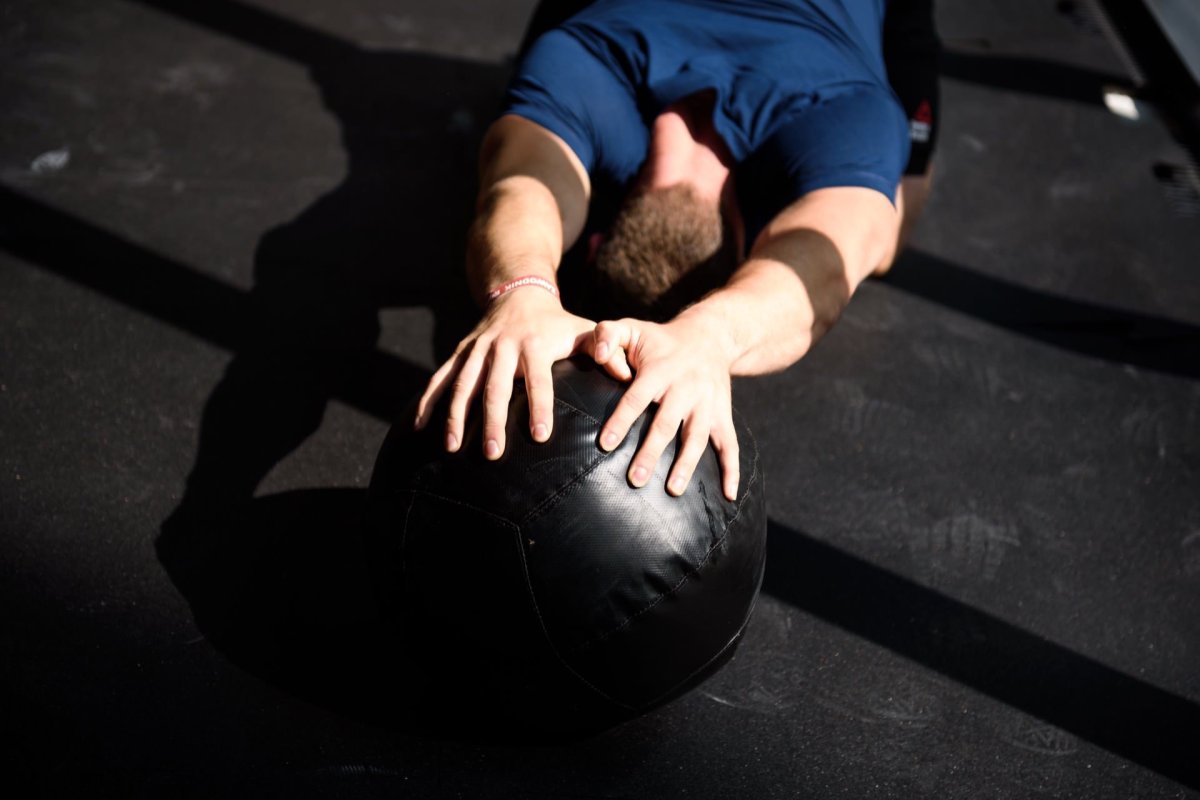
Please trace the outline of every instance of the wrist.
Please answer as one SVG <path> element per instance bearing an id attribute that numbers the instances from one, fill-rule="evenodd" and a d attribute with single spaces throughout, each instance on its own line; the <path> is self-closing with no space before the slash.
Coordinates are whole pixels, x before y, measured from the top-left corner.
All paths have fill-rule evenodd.
<path id="1" fill-rule="evenodd" d="M 689 307 L 676 316 L 672 323 L 687 327 L 690 335 L 699 340 L 708 341 L 710 352 L 718 354 L 729 367 L 731 372 L 734 364 L 741 356 L 743 351 L 735 334 L 736 326 L 711 295 L 707 299 Z"/>
<path id="2" fill-rule="evenodd" d="M 539 316 L 563 311 L 563 306 L 558 296 L 542 287 L 522 286 L 501 294 L 492 300 L 484 300 L 483 311 L 485 315 L 522 316 L 534 315 Z"/>
<path id="3" fill-rule="evenodd" d="M 527 274 L 504 281 L 489 288 L 485 294 L 485 302 L 489 304 L 512 292 L 523 289 L 535 289 L 549 293 L 556 299 L 560 299 L 559 290 L 553 281 L 538 275 Z"/>

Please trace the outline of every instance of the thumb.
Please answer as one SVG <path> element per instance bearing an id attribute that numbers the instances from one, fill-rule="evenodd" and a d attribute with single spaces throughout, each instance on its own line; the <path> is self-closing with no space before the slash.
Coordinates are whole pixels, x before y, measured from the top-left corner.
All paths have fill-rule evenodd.
<path id="1" fill-rule="evenodd" d="M 594 331 L 593 356 L 597 362 L 602 365 L 615 377 L 621 380 L 629 380 L 632 376 L 629 353 L 636 336 L 633 326 L 626 320 L 619 321 L 605 321 L 598 324 Z"/>

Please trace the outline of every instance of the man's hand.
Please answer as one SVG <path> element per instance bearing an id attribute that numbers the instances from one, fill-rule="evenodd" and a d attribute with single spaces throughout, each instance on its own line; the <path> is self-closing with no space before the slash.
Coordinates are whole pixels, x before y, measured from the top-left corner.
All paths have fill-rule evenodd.
<path id="1" fill-rule="evenodd" d="M 515 378 L 524 377 L 529 401 L 531 435 L 535 441 L 544 442 L 550 437 L 554 418 L 552 364 L 581 351 L 592 351 L 595 322 L 566 312 L 556 297 L 536 287 L 526 287 L 495 299 L 473 331 L 459 344 L 453 356 L 435 372 L 418 403 L 414 427 L 421 430 L 430 421 L 432 410 L 447 389 L 452 388 L 445 432 L 446 449 L 452 452 L 459 450 L 469 409 L 482 388 L 484 412 L 484 456 L 496 460 L 505 452 L 507 415 Z M 610 359 L 607 369 L 615 378 L 626 380 L 631 376 L 623 355 Z"/>
<path id="2" fill-rule="evenodd" d="M 684 314 L 663 325 L 634 319 L 601 322 L 595 330 L 594 360 L 605 366 L 616 360 L 633 368 L 635 377 L 602 430 L 600 442 L 604 450 L 612 450 L 624 439 L 633 424 L 652 402 L 660 404 L 647 433 L 629 468 L 629 480 L 635 487 L 644 487 L 668 444 L 682 431 L 682 442 L 667 480 L 666 490 L 676 497 L 684 492 L 710 440 L 717 452 L 723 476 L 723 492 L 730 501 L 736 500 L 739 480 L 739 450 L 732 417 L 730 346 L 703 316 Z"/>

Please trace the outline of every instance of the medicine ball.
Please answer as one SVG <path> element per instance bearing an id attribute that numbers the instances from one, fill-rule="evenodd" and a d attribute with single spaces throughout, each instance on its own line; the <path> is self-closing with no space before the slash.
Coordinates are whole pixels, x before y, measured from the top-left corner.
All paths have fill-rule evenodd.
<path id="1" fill-rule="evenodd" d="M 404 647 L 431 683 L 413 689 L 435 703 L 442 700 L 538 729 L 586 732 L 638 715 L 693 688 L 730 659 L 746 628 L 763 579 L 766 538 L 764 483 L 754 438 L 736 413 L 741 481 L 737 502 L 724 499 L 717 456 L 710 445 L 683 497 L 669 496 L 664 483 L 676 449 L 668 447 L 650 483 L 638 490 L 627 483 L 627 470 L 656 407 L 643 414 L 619 448 L 607 453 L 598 446 L 599 431 L 626 388 L 586 358 L 559 362 L 554 366 L 555 420 L 550 441 L 536 444 L 529 433 L 528 399 L 518 380 L 509 408 L 506 452 L 494 463 L 481 455 L 482 410 L 474 408 L 459 453 L 444 452 L 444 407 L 423 432 L 413 432 L 408 424 L 393 425 L 377 458 L 368 494 L 368 543 L 375 582 L 389 617 L 397 622 Z"/>

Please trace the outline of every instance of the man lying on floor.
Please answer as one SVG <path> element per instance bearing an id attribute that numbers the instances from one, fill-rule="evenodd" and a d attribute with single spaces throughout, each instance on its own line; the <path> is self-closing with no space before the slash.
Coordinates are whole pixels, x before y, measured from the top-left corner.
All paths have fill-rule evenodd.
<path id="1" fill-rule="evenodd" d="M 862 280 L 888 270 L 928 189 L 936 90 L 936 39 L 930 0 L 601 0 L 542 5 L 500 114 L 482 143 L 477 214 L 468 242 L 467 282 L 484 312 L 481 321 L 431 379 L 416 409 L 416 427 L 428 425 L 434 404 L 449 390 L 446 448 L 459 449 L 469 408 L 482 391 L 485 456 L 498 459 L 505 449 L 505 424 L 515 378 L 524 378 L 529 399 L 531 433 L 536 442 L 548 439 L 553 421 L 552 364 L 582 351 L 630 386 L 601 431 L 601 447 L 613 449 L 652 402 L 659 408 L 628 470 L 631 484 L 643 487 L 668 444 L 682 434 L 665 490 L 680 495 L 710 440 L 722 465 L 724 493 L 733 500 L 738 486 L 738 448 L 732 420 L 731 378 L 777 372 L 795 364 L 834 323 Z M 583 251 L 588 285 L 582 296 L 605 301 L 585 317 L 565 309 L 559 291 L 564 254 Z"/>

